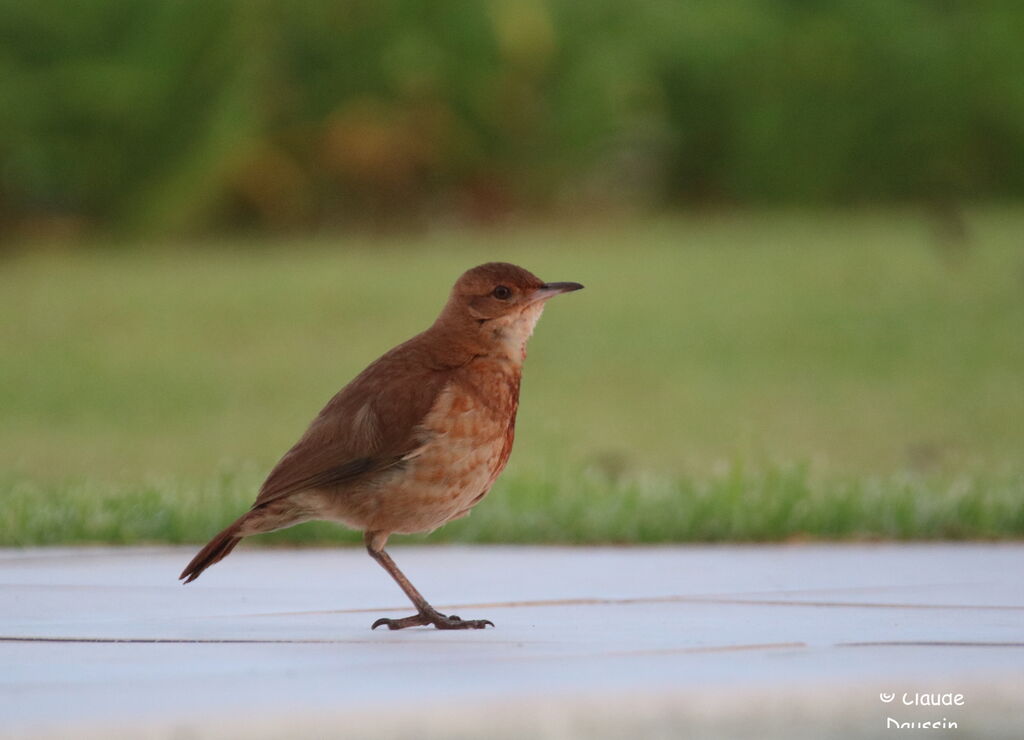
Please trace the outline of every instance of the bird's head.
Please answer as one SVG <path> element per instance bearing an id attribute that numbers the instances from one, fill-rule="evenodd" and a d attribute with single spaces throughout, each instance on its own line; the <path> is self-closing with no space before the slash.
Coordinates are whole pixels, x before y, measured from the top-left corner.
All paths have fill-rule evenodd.
<path id="1" fill-rule="evenodd" d="M 481 265 L 466 272 L 456 281 L 447 304 L 439 320 L 473 329 L 477 339 L 490 347 L 507 348 L 512 355 L 521 355 L 547 300 L 562 293 L 578 290 L 585 287 L 578 283 L 570 282 L 546 283 L 525 269 L 509 263 L 494 262 Z"/>

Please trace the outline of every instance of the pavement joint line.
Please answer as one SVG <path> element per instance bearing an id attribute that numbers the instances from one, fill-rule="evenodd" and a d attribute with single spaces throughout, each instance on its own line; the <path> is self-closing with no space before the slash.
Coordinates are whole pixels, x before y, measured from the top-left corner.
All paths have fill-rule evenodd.
<path id="1" fill-rule="evenodd" d="M 626 651 L 614 651 L 599 653 L 603 657 L 629 657 L 683 654 L 716 653 L 784 649 L 809 648 L 808 644 L 804 642 L 782 642 L 780 643 L 763 643 L 734 645 L 649 649 Z"/>
<path id="2" fill-rule="evenodd" d="M 143 638 L 96 637 L 74 636 L 0 636 L 0 642 L 104 644 L 337 644 L 366 644 L 367 640 L 355 639 L 283 638 Z M 808 643 L 799 642 L 762 643 L 634 650 L 630 651 L 612 651 L 599 654 L 606 657 L 630 657 L 652 655 L 691 654 L 808 648 Z M 948 641 L 920 641 L 869 641 L 832 643 L 836 647 L 966 647 L 1024 648 L 1024 642 Z M 408 643 L 421 644 L 410 640 L 389 640 L 387 644 Z M 518 644 L 522 641 L 502 641 L 502 643 Z"/>
<path id="3" fill-rule="evenodd" d="M 394 638 L 390 639 L 369 641 L 364 639 L 308 638 L 185 638 L 143 637 L 129 638 L 107 637 L 65 636 L 0 636 L 0 643 L 52 643 L 75 644 L 263 644 L 350 644 L 354 645 L 375 644 L 395 645 L 399 644 L 422 645 L 420 640 Z M 486 645 L 521 645 L 523 640 L 487 640 Z M 441 632 L 437 630 L 417 630 L 421 633 L 430 634 Z M 383 635 L 390 634 L 385 632 L 378 634 Z"/>
<path id="4" fill-rule="evenodd" d="M 367 640 L 353 639 L 284 638 L 278 639 L 240 638 L 135 638 L 64 636 L 0 636 L 0 642 L 106 644 L 366 644 Z M 629 651 L 611 651 L 599 655 L 608 657 L 626 657 L 651 655 L 691 654 L 807 648 L 809 643 L 800 642 L 763 643 L 635 650 Z M 1024 642 L 944 641 L 865 641 L 832 643 L 836 647 L 966 647 L 1024 648 Z M 410 640 L 389 640 L 387 644 L 406 643 L 421 644 Z M 501 641 L 510 644 L 518 644 L 522 641 Z"/>
<path id="5" fill-rule="evenodd" d="M 694 597 L 678 600 L 723 604 L 751 605 L 786 606 L 831 607 L 844 608 L 878 608 L 936 610 L 973 610 L 996 611 L 1002 610 L 1017 611 L 1024 611 L 1024 605 L 982 605 L 960 604 L 934 604 L 874 602 L 791 601 L 778 599 L 774 600 L 762 599 L 729 599 Z"/>
<path id="6" fill-rule="evenodd" d="M 1024 648 L 1024 642 L 997 642 L 975 641 L 865 641 L 863 642 L 846 642 L 836 643 L 835 647 L 995 647 Z"/>
<path id="7" fill-rule="evenodd" d="M 48 636 L 0 636 L 0 642 L 63 643 L 135 644 L 323 644 L 360 643 L 365 641 L 357 640 L 319 639 L 256 639 L 234 638 L 132 638 L 98 637 Z"/>
<path id="8" fill-rule="evenodd" d="M 0 643 L 128 644 L 339 644 L 367 644 L 367 640 L 353 639 L 326 639 L 304 638 L 289 639 L 225 638 L 129 638 L 107 637 L 39 636 L 0 636 Z M 614 651 L 573 655 L 546 656 L 562 659 L 573 657 L 633 657 L 684 654 L 695 654 L 808 648 L 808 644 L 804 642 L 781 642 L 728 645 L 720 645 Z M 388 640 L 387 644 L 423 644 L 418 640 Z M 521 644 L 522 641 L 503 641 L 499 644 Z M 488 640 L 488 645 L 498 644 Z M 538 656 L 523 656 L 532 659 Z"/>
<path id="9" fill-rule="evenodd" d="M 943 582 L 900 584 L 882 584 L 854 586 L 836 586 L 794 589 L 779 589 L 755 591 L 741 591 L 733 593 L 737 597 L 753 598 L 765 596 L 827 594 L 839 592 L 844 593 L 866 593 L 882 591 L 895 591 L 945 589 L 979 585 L 979 581 L 959 581 L 957 582 Z M 727 594 L 704 594 L 709 597 L 721 597 Z M 998 581 L 986 581 L 984 585 L 998 584 Z"/>
<path id="10" fill-rule="evenodd" d="M 588 597 L 565 599 L 508 601 L 441 605 L 437 608 L 449 610 L 578 606 L 624 605 L 670 603 L 700 603 L 736 605 L 848 608 L 944 610 L 1024 611 L 1024 605 L 919 604 L 907 603 L 807 601 L 797 600 L 740 598 L 729 597 L 672 595 L 655 597 Z M 320 615 L 407 611 L 409 607 L 386 607 L 366 608 L 360 607 L 351 609 L 317 610 L 221 615 L 208 618 L 308 616 Z"/>

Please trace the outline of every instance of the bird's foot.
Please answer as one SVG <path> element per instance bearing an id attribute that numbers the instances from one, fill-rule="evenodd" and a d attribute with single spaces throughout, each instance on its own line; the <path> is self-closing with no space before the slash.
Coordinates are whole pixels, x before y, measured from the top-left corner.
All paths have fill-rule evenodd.
<path id="1" fill-rule="evenodd" d="M 397 630 L 409 627 L 431 625 L 438 629 L 444 630 L 467 629 L 483 629 L 494 624 L 489 620 L 484 619 L 476 620 L 464 620 L 455 615 L 445 615 L 432 609 L 428 609 L 410 617 L 398 619 L 380 618 L 373 623 L 371 629 L 375 629 L 380 626 L 386 626 L 391 630 Z"/>

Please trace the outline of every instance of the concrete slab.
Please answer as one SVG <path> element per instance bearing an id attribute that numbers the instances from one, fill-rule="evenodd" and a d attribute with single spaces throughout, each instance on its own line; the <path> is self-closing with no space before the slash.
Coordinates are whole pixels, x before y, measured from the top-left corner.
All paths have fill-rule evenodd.
<path id="1" fill-rule="evenodd" d="M 185 588 L 174 580 L 193 548 L 0 550 L 0 736 L 13 737 L 545 737 L 713 737 L 878 737 L 898 723 L 935 722 L 949 735 L 1019 738 L 1024 732 L 1024 544 L 935 545 L 826 545 L 605 548 L 440 547 L 391 549 L 398 564 L 437 607 L 468 618 L 489 617 L 497 628 L 479 632 L 369 631 L 374 617 L 412 613 L 387 575 L 360 550 L 240 550 Z M 946 696 L 960 705 L 920 706 Z"/>

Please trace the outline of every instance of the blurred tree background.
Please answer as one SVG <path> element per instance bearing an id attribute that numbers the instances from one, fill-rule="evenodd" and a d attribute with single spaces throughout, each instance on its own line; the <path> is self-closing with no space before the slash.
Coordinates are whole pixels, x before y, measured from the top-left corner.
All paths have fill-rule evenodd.
<path id="1" fill-rule="evenodd" d="M 492 0 L 488 2 L 388 0 L 299 0 L 286 4 L 251 0 L 93 0 L 80 2 L 0 2 L 0 236 L 6 238 L 319 231 L 432 222 L 481 223 L 519 213 L 540 214 L 712 204 L 930 202 L 1010 198 L 1024 195 L 1024 5 L 1013 0 Z"/>

